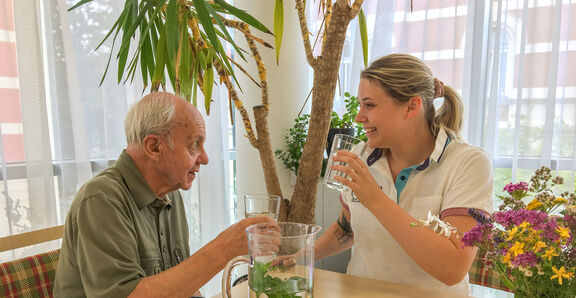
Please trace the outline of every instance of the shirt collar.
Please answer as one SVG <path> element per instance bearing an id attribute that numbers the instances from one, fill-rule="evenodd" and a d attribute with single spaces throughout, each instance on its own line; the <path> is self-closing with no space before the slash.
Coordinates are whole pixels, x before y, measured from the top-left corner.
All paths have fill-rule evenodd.
<path id="1" fill-rule="evenodd" d="M 153 204 L 153 207 L 167 206 L 171 206 L 171 201 L 166 195 L 162 198 L 157 197 L 148 184 L 136 166 L 132 158 L 127 153 L 124 149 L 114 165 L 120 172 L 131 195 L 139 209 L 141 210 L 148 205 Z"/>
<path id="2" fill-rule="evenodd" d="M 439 163 L 444 153 L 447 146 L 451 140 L 450 138 L 444 129 L 440 128 L 435 142 L 435 147 L 430 157 L 426 159 L 423 163 L 416 167 L 416 171 L 417 170 L 421 171 L 425 169 L 429 166 L 431 160 Z M 368 166 L 371 166 L 383 156 L 384 150 L 383 148 L 376 148 L 371 152 L 367 158 L 367 162 Z"/>

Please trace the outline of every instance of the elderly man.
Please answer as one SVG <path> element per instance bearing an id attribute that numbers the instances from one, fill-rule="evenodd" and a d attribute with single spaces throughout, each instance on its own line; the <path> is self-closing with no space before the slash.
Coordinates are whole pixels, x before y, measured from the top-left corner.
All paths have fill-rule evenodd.
<path id="1" fill-rule="evenodd" d="M 86 183 L 79 191 L 71 207 L 66 220 L 64 238 L 57 271 L 54 292 L 54 297 L 124 297 L 128 296 L 173 297 L 191 296 L 225 266 L 228 260 L 247 251 L 245 228 L 252 224 L 274 220 L 267 218 L 253 218 L 243 220 L 227 229 L 193 255 L 189 257 L 188 230 L 183 201 L 178 189 L 188 190 L 201 166 L 207 164 L 209 160 L 204 148 L 205 126 L 202 116 L 194 106 L 173 94 L 158 92 L 146 96 L 130 109 L 126 117 L 125 127 L 128 146 L 121 154 L 115 164 Z"/>

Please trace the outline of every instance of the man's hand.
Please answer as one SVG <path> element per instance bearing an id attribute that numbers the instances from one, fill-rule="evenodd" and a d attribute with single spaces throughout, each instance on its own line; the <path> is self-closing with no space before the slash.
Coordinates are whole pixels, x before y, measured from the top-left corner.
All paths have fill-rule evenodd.
<path id="1" fill-rule="evenodd" d="M 260 223 L 267 223 L 276 224 L 276 221 L 274 219 L 267 217 L 256 217 L 252 218 L 246 218 L 231 226 L 219 234 L 217 238 L 227 245 L 223 246 L 224 252 L 230 258 L 240 255 L 246 255 L 248 252 L 247 247 L 248 247 L 246 231 L 246 228 L 252 225 Z"/>

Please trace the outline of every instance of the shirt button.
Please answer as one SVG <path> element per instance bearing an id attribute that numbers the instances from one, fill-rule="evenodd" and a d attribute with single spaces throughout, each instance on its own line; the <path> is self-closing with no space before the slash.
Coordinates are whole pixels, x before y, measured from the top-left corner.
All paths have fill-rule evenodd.
<path id="1" fill-rule="evenodd" d="M 163 249 L 164 252 L 167 252 L 168 251 L 166 246 L 164 246 Z"/>
<path id="2" fill-rule="evenodd" d="M 164 232 L 162 231 L 160 231 L 160 235 L 164 235 Z"/>
<path id="3" fill-rule="evenodd" d="M 402 181 L 406 180 L 406 177 L 404 176 L 399 177 L 402 179 L 400 180 L 404 180 Z"/>

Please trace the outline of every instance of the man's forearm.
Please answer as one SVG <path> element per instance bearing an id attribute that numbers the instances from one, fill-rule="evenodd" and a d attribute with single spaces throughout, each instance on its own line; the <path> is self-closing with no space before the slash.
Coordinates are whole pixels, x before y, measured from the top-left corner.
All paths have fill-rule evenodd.
<path id="1" fill-rule="evenodd" d="M 233 256 L 227 256 L 223 247 L 224 243 L 218 238 L 216 238 L 178 265 L 163 272 L 152 276 L 147 277 L 141 280 L 132 292 L 129 297 L 188 297 L 193 295 L 197 291 L 214 276 L 224 268 L 228 261 Z"/>

